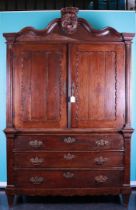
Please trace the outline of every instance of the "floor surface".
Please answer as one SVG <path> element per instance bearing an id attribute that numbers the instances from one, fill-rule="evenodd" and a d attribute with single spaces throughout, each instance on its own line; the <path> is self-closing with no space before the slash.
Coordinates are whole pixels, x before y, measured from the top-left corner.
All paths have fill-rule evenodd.
<path id="1" fill-rule="evenodd" d="M 28 197 L 24 196 L 22 197 L 20 196 L 16 197 L 12 210 L 136 210 L 136 191 L 133 191 L 130 197 L 129 204 L 128 208 L 127 208 L 120 204 L 120 201 L 118 197 L 107 196 L 99 197 L 74 197 L 70 198 L 56 197 Z M 9 210 L 7 199 L 5 192 L 1 191 L 0 192 L 0 210 Z"/>

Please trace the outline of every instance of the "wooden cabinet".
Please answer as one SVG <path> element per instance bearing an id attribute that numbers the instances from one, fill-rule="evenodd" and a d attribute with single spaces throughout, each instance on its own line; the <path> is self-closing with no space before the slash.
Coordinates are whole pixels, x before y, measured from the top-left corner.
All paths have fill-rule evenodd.
<path id="1" fill-rule="evenodd" d="M 8 184 L 6 190 L 10 204 L 15 194 L 20 195 L 60 195 L 64 196 L 83 195 L 116 195 L 121 193 L 125 197 L 129 197 L 130 191 L 130 141 L 133 130 L 130 123 L 130 75 L 131 41 L 135 34 L 123 33 L 119 33 L 114 29 L 109 27 L 102 30 L 95 30 L 83 19 L 76 16 L 78 10 L 75 8 L 65 8 L 61 10 L 62 17 L 54 20 L 46 29 L 40 31 L 30 27 L 25 28 L 17 33 L 8 33 L 4 34 L 7 41 L 7 126 L 5 130 L 7 141 Z"/>

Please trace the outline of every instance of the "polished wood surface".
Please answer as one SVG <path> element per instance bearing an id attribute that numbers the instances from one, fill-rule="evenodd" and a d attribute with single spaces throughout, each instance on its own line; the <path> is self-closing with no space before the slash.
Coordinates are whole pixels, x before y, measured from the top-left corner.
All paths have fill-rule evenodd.
<path id="1" fill-rule="evenodd" d="M 130 143 L 132 132 L 130 114 L 130 87 L 131 41 L 134 35 L 129 33 L 120 33 L 110 27 L 100 30 L 95 30 L 84 19 L 76 17 L 77 9 L 73 8 L 62 9 L 63 13 L 63 18 L 55 19 L 45 30 L 39 30 L 29 27 L 24 28 L 20 32 L 4 34 L 7 41 L 7 125 L 5 131 L 7 138 L 7 156 L 8 166 L 7 170 L 8 178 L 8 184 L 6 190 L 10 203 L 14 194 L 23 195 L 63 195 L 67 196 L 82 195 L 94 195 L 123 194 L 127 199 L 130 193 Z"/>
<path id="2" fill-rule="evenodd" d="M 52 152 L 39 152 L 32 151 L 31 153 L 27 152 L 19 152 L 15 153 L 15 168 L 36 168 L 34 167 L 41 168 L 91 168 L 95 168 L 102 169 L 103 171 L 103 167 L 110 168 L 123 168 L 123 156 L 124 158 L 123 152 L 113 152 L 109 151 L 101 152 L 95 152 L 97 151 L 89 152 L 85 151 L 79 152 L 72 151 L 64 152 L 56 152 L 58 151 Z"/>
<path id="3" fill-rule="evenodd" d="M 38 128 L 38 127 L 43 128 L 66 127 L 66 70 L 66 45 L 48 45 L 42 44 L 36 45 L 36 49 L 34 44 L 27 44 L 25 45 L 16 45 L 14 51 L 14 56 L 15 56 L 13 68 L 15 77 L 14 84 L 14 121 L 16 128 L 22 127 L 27 128 L 33 127 Z"/>
<path id="4" fill-rule="evenodd" d="M 15 138 L 14 142 L 14 150 L 17 151 L 24 151 L 29 150 L 27 151 L 37 150 L 37 148 L 39 152 L 41 150 L 56 151 L 56 150 L 63 151 L 68 151 L 70 150 L 77 151 L 106 150 L 124 150 L 123 138 L 121 135 L 113 134 L 110 135 L 106 134 L 102 134 L 80 135 L 62 135 L 58 134 L 59 135 L 20 135 Z"/>
<path id="5" fill-rule="evenodd" d="M 84 44 L 72 45 L 71 50 L 71 68 L 73 69 L 72 74 L 72 81 L 75 87 L 75 91 L 76 103 L 72 103 L 72 127 L 83 127 L 87 128 L 96 127 L 107 127 L 111 128 L 122 127 L 125 122 L 124 116 L 125 108 L 125 83 L 124 48 L 124 44 L 105 44 L 99 43 L 101 44 L 90 44 L 92 45 Z"/>
<path id="6" fill-rule="evenodd" d="M 48 170 L 44 171 L 42 170 L 34 171 L 36 170 L 29 171 L 25 170 L 18 170 L 17 169 L 15 178 L 16 186 L 20 188 L 22 187 L 29 188 L 29 187 L 34 188 L 45 188 L 49 189 L 54 188 L 69 188 L 70 185 L 72 189 L 73 188 L 87 188 L 94 187 L 98 188 L 105 187 L 112 187 L 114 182 L 114 186 L 120 186 L 122 183 L 122 172 L 120 171 L 105 171 L 105 170 L 101 172 L 97 171 L 81 170 L 62 170 L 62 169 L 58 171 L 56 170 Z"/>

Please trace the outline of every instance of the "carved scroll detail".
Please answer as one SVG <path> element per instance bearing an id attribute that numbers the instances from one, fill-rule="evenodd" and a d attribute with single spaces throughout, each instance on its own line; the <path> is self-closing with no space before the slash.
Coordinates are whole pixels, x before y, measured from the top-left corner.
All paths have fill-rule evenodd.
<path id="1" fill-rule="evenodd" d="M 59 59 L 59 60 L 58 64 L 60 68 L 59 77 L 59 83 L 60 97 L 59 112 L 59 116 L 61 120 L 62 111 L 63 107 L 62 108 L 63 102 L 63 81 L 64 81 L 62 69 L 62 53 L 58 53 Z"/>
<path id="2" fill-rule="evenodd" d="M 79 67 L 80 55 L 78 51 L 76 54 L 75 71 L 76 70 L 75 72 L 77 73 L 75 73 L 76 77 L 76 83 L 75 81 L 76 85 L 75 90 L 76 104 L 75 119 L 77 121 L 78 121 L 79 107 Z"/>
<path id="3" fill-rule="evenodd" d="M 22 116 L 23 116 L 25 109 L 25 86 L 23 78 L 24 74 L 24 53 L 22 53 L 21 62 L 21 108 Z"/>
<path id="4" fill-rule="evenodd" d="M 63 30 L 66 34 L 72 34 L 76 32 L 78 24 L 78 17 L 77 19 L 78 8 L 74 7 L 65 7 L 67 8 L 62 8 L 61 11 L 61 26 Z"/>
<path id="5" fill-rule="evenodd" d="M 117 118 L 117 83 L 118 85 L 117 76 L 118 78 L 117 71 L 117 53 L 114 52 L 115 62 L 115 121 Z"/>

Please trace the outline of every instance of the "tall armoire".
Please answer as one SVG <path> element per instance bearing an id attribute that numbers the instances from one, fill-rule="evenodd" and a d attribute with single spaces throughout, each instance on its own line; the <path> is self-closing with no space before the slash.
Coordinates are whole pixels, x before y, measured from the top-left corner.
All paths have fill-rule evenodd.
<path id="1" fill-rule="evenodd" d="M 115 29 L 108 27 L 102 30 L 95 30 L 88 24 L 86 20 L 77 17 L 78 9 L 73 7 L 61 9 L 61 18 L 56 19 L 51 22 L 45 30 L 37 30 L 31 27 L 27 27 L 16 33 L 5 33 L 4 36 L 7 41 L 7 126 L 5 130 L 7 138 L 7 170 L 8 178 L 6 191 L 8 196 L 9 203 L 11 205 L 14 195 L 53 196 L 59 195 L 63 196 L 108 195 L 115 195 L 122 194 L 126 204 L 128 201 L 130 190 L 130 141 L 133 130 L 130 123 L 130 84 L 131 42 L 134 34 L 130 33 L 119 33 Z"/>

